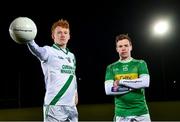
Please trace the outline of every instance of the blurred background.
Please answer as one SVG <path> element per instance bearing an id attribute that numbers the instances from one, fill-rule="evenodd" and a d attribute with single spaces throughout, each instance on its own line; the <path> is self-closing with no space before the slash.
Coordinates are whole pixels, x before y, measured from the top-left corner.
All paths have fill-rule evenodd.
<path id="1" fill-rule="evenodd" d="M 40 9 L 35 4 L 32 11 L 26 7 L 12 7 L 10 12 L 3 14 L 0 20 L 1 44 L 1 78 L 0 101 L 0 107 L 3 111 L 5 109 L 34 108 L 42 107 L 45 90 L 43 75 L 39 60 L 30 53 L 26 45 L 18 45 L 9 37 L 9 25 L 16 17 L 23 16 L 29 17 L 36 23 L 38 31 L 35 41 L 41 46 L 54 44 L 51 38 L 51 27 L 52 23 L 62 18 L 66 19 L 70 22 L 71 34 L 71 40 L 69 41 L 68 48 L 75 54 L 77 62 L 77 69 L 76 71 L 78 82 L 79 102 L 80 110 L 85 111 L 87 106 L 108 104 L 112 111 L 108 111 L 113 115 L 113 96 L 105 96 L 104 85 L 104 81 L 106 66 L 118 60 L 118 55 L 115 49 L 115 36 L 122 33 L 127 34 L 132 38 L 133 46 L 132 56 L 133 58 L 146 60 L 151 78 L 150 87 L 146 89 L 146 97 L 154 113 L 156 106 L 163 105 L 170 109 L 174 108 L 174 112 L 180 108 L 179 102 L 180 98 L 179 90 L 180 88 L 180 81 L 178 73 L 180 58 L 180 33 L 179 35 L 180 27 L 180 5 L 178 1 L 141 1 L 136 0 L 132 1 L 119 1 L 119 3 L 110 3 L 106 2 L 92 6 L 87 3 L 83 6 L 77 7 L 63 7 L 55 5 L 44 6 Z M 157 115 L 153 120 L 162 120 Z M 81 120 L 85 120 L 84 114 Z M 38 109 L 40 115 L 42 110 Z M 162 109 L 157 109 L 162 111 L 167 112 Z M 171 102 L 167 104 L 163 104 L 163 103 Z"/>

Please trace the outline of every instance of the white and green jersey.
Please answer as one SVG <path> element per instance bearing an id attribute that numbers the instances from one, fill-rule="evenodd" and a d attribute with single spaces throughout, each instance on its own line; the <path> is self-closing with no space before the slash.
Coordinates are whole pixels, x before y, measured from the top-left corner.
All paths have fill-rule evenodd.
<path id="1" fill-rule="evenodd" d="M 114 63 L 109 65 L 106 70 L 105 82 L 105 86 L 106 94 L 109 95 L 114 95 L 115 99 L 115 115 L 118 116 L 124 117 L 129 116 L 137 116 L 149 113 L 145 98 L 144 88 L 147 87 L 149 87 L 149 74 L 146 62 L 143 60 L 137 60 L 132 58 L 129 60 L 124 62 L 122 61 L 118 61 Z M 119 84 L 128 89 L 122 92 L 118 91 L 117 92 L 112 89 L 113 87 L 113 82 L 116 80 L 120 81 L 119 82 Z"/>
<path id="2" fill-rule="evenodd" d="M 31 41 L 31 42 L 27 44 L 32 54 L 36 56 L 41 62 L 41 66 L 43 71 L 46 89 L 45 97 L 44 102 L 45 105 L 64 105 L 75 106 L 75 94 L 77 91 L 77 85 L 75 73 L 76 66 L 75 61 L 75 57 L 73 53 L 69 52 L 68 48 L 64 50 L 60 48 L 57 44 L 53 44 L 52 46 L 46 46 L 40 47 L 33 41 Z"/>

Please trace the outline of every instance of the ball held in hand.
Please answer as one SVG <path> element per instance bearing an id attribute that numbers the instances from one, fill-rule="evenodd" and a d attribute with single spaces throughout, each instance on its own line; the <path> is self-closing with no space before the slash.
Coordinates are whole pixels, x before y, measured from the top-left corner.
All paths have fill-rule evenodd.
<path id="1" fill-rule="evenodd" d="M 34 21 L 27 17 L 18 17 L 14 19 L 11 23 L 9 29 L 9 33 L 11 37 L 16 43 L 20 44 L 24 44 L 30 41 L 35 39 L 37 32 L 37 28 L 35 23 L 34 22 Z"/>

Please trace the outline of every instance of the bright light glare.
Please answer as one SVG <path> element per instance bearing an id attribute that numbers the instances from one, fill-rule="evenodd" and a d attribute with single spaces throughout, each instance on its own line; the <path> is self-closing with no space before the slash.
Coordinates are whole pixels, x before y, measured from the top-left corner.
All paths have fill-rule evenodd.
<path id="1" fill-rule="evenodd" d="M 156 23 L 154 27 L 154 31 L 156 33 L 154 34 L 163 35 L 168 31 L 169 27 L 169 25 L 167 21 L 160 21 Z"/>

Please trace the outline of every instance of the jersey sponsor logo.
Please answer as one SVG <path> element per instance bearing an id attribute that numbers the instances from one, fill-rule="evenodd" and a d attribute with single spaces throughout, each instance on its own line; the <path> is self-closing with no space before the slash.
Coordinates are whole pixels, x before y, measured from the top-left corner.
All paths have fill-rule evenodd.
<path id="1" fill-rule="evenodd" d="M 69 65 L 62 65 L 61 73 L 73 74 L 74 76 L 75 72 L 75 67 L 73 67 Z"/>
<path id="2" fill-rule="evenodd" d="M 111 89 L 112 92 L 122 92 L 129 91 L 129 88 L 124 86 L 113 86 Z"/>
<path id="3" fill-rule="evenodd" d="M 115 80 L 128 79 L 134 79 L 138 78 L 138 74 L 136 73 L 130 73 L 128 74 L 119 74 L 115 75 Z"/>
<path id="4" fill-rule="evenodd" d="M 126 80 L 123 82 L 130 83 L 134 83 L 141 82 L 143 81 L 137 81 L 139 80 L 135 81 L 132 81 L 134 82 Z"/>

